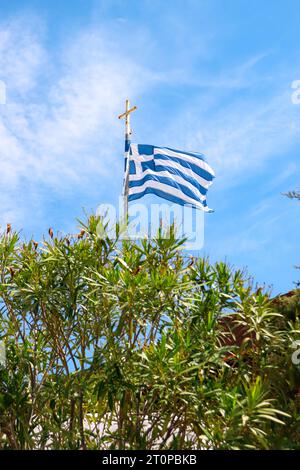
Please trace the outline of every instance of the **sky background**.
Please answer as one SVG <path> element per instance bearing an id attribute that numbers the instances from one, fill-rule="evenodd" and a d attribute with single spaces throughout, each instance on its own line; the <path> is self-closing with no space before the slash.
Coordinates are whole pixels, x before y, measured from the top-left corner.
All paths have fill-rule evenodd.
<path id="1" fill-rule="evenodd" d="M 76 217 L 83 218 L 83 209 L 91 213 L 102 203 L 117 203 L 123 176 L 123 124 L 116 118 L 123 110 L 126 97 L 139 108 L 132 118 L 134 141 L 203 152 L 218 176 L 208 194 L 208 205 L 216 211 L 205 216 L 205 245 L 199 255 L 209 255 L 211 260 L 225 260 L 237 267 L 246 267 L 258 283 L 272 286 L 274 294 L 291 289 L 299 273 L 293 267 L 299 260 L 300 202 L 282 196 L 283 192 L 300 187 L 300 106 L 292 102 L 292 82 L 300 79 L 300 49 L 299 34 L 300 4 L 298 0 L 131 0 L 0 0 L 0 78 L 6 87 L 6 104 L 0 104 L 0 222 L 3 228 L 8 221 L 27 238 L 40 239 L 50 226 L 55 230 L 74 233 L 77 226 Z"/>

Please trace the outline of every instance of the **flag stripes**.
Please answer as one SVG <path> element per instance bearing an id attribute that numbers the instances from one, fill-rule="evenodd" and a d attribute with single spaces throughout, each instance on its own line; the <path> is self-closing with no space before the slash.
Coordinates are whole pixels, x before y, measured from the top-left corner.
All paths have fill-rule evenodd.
<path id="1" fill-rule="evenodd" d="M 131 144 L 129 148 L 127 166 L 128 180 L 128 201 L 137 200 L 147 194 L 153 194 L 181 205 L 189 205 L 207 211 L 212 211 L 207 207 L 206 198 L 207 190 L 212 183 L 215 174 L 211 167 L 206 163 L 202 154 L 188 152 L 162 147 L 157 147 L 149 145 Z"/>

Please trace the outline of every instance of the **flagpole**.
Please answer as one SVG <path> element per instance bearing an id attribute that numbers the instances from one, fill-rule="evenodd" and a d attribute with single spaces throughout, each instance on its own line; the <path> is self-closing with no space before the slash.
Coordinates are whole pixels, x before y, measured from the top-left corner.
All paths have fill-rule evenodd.
<path id="1" fill-rule="evenodd" d="M 127 114 L 130 108 L 130 104 L 128 99 L 126 99 L 126 106 L 125 129 L 125 171 L 124 194 L 123 206 L 124 214 L 124 219 L 126 224 L 128 221 L 128 190 L 129 186 L 128 186 L 129 164 L 129 151 L 131 140 L 130 118 L 130 114 Z"/>
<path id="2" fill-rule="evenodd" d="M 132 132 L 130 125 L 130 113 L 136 110 L 138 108 L 135 106 L 130 109 L 130 103 L 128 99 L 126 99 L 126 103 L 125 112 L 117 117 L 121 119 L 125 117 L 125 166 L 124 170 L 125 174 L 124 178 L 123 199 L 123 212 L 125 223 L 129 222 L 128 221 L 128 194 L 129 172 L 129 152 L 131 140 L 131 136 Z"/>

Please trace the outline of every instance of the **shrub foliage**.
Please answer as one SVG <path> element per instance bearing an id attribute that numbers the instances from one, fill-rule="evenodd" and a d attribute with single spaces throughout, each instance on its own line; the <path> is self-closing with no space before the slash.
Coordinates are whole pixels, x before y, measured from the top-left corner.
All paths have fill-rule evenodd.
<path id="1" fill-rule="evenodd" d="M 24 242 L 9 228 L 0 237 L 0 285 L 0 338 L 6 349 L 6 363 L 0 366 L 0 448 L 6 449 L 244 449 L 299 448 L 299 368 L 291 362 L 292 343 L 297 337 L 298 317 L 291 319 L 277 312 L 267 293 L 254 289 L 246 274 L 232 269 L 222 261 L 212 266 L 207 259 L 187 257 L 182 249 L 183 240 L 176 240 L 172 226 L 167 240 L 160 231 L 155 240 L 123 241 L 97 236 L 98 219 L 92 215 L 86 223 L 82 223 L 79 236 L 50 236 L 38 245 L 35 241 Z"/>

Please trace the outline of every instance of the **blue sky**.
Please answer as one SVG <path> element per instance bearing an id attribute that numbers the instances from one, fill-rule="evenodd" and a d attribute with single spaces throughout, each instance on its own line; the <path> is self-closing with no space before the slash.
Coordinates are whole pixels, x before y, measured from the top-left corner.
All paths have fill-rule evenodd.
<path id="1" fill-rule="evenodd" d="M 76 231 L 76 217 L 82 217 L 82 210 L 94 211 L 101 202 L 116 203 L 123 181 L 123 124 L 115 117 L 123 110 L 126 97 L 139 107 L 133 118 L 134 141 L 203 152 L 218 176 L 208 194 L 208 203 L 216 212 L 205 216 L 205 246 L 201 253 L 209 255 L 212 260 L 225 260 L 238 267 L 247 267 L 257 282 L 273 286 L 274 293 L 290 290 L 299 273 L 292 267 L 300 261 L 299 238 L 300 203 L 283 197 L 281 193 L 300 186 L 300 106 L 292 103 L 292 81 L 300 79 L 299 15 L 300 5 L 297 0 L 248 1 L 244 0 L 63 0 L 0 0 L 0 78 L 6 85 L 6 104 L 0 104 L 0 182 L 1 186 L 0 219 L 2 226 L 10 222 L 27 237 L 41 238 L 50 226 L 60 231 Z"/>

